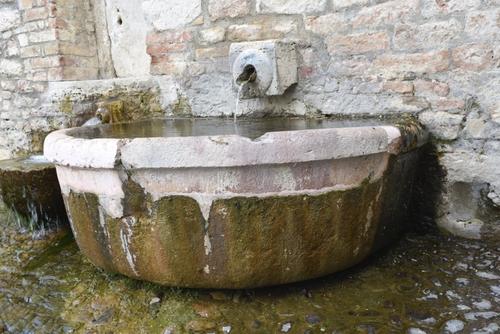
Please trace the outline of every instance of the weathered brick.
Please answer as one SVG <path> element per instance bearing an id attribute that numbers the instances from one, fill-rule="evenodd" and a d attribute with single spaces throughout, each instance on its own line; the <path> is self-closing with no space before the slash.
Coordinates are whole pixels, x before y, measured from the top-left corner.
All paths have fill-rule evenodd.
<path id="1" fill-rule="evenodd" d="M 64 67 L 63 70 L 63 79 L 66 80 L 88 80 L 97 79 L 98 77 L 98 68 L 94 67 L 90 68 L 80 67 Z"/>
<path id="2" fill-rule="evenodd" d="M 389 48 L 389 38 L 386 32 L 379 32 L 377 33 L 369 33 L 350 35 L 335 35 L 327 38 L 326 42 L 330 54 L 335 54 L 339 53 L 344 54 L 359 54 L 387 49 Z"/>
<path id="3" fill-rule="evenodd" d="M 404 1 L 395 0 L 368 7 L 364 7 L 354 18 L 352 23 L 354 28 L 362 28 L 375 27 L 409 21 L 417 16 L 417 12 L 419 1 L 417 0 L 410 0 Z"/>
<path id="4" fill-rule="evenodd" d="M 445 14 L 453 13 L 461 11 L 469 11 L 479 7 L 481 4 L 481 0 L 422 0 L 422 8 L 421 12 L 424 17 L 429 17 L 438 15 Z"/>
<path id="5" fill-rule="evenodd" d="M 233 18 L 243 16 L 249 14 L 249 7 L 247 1 L 235 0 L 209 0 L 208 5 L 208 9 L 211 20 L 216 20 L 228 17 Z"/>
<path id="6" fill-rule="evenodd" d="M 61 57 L 57 55 L 56 56 L 52 56 L 42 57 L 32 58 L 30 61 L 31 67 L 34 69 L 45 68 L 56 67 L 60 66 L 61 62 Z"/>
<path id="7" fill-rule="evenodd" d="M 350 29 L 350 20 L 342 13 L 332 13 L 327 15 L 319 16 L 309 16 L 305 18 L 305 26 L 306 30 L 310 30 L 314 33 L 324 35 L 330 35 L 334 33 L 338 33 Z"/>
<path id="8" fill-rule="evenodd" d="M 151 70 L 152 74 L 159 75 L 179 75 L 183 73 L 187 69 L 188 63 L 184 61 L 172 61 L 167 55 L 166 57 L 162 56 L 163 57 L 153 57 L 151 65 Z"/>
<path id="9" fill-rule="evenodd" d="M 426 80 L 420 79 L 414 81 L 415 91 L 417 95 L 426 96 L 439 96 L 444 97 L 448 95 L 450 91 L 449 85 L 445 83 L 439 82 L 435 80 Z"/>
<path id="10" fill-rule="evenodd" d="M 423 24 L 407 25 L 399 25 L 395 27 L 394 42 L 395 49 L 419 49 L 435 47 L 444 47 L 453 41 L 455 41 L 462 37 L 461 35 L 462 27 L 459 21 L 455 19 L 451 19 L 446 21 L 431 22 Z"/>
<path id="11" fill-rule="evenodd" d="M 361 55 L 359 56 L 354 56 L 347 59 L 334 59 L 331 63 L 329 67 L 328 72 L 343 76 L 349 77 L 353 77 L 362 76 L 366 75 L 372 65 L 372 61 L 365 56 Z"/>
<path id="12" fill-rule="evenodd" d="M 385 91 L 404 94 L 409 94 L 413 93 L 414 89 L 414 86 L 412 82 L 396 80 L 394 81 L 387 81 L 383 83 L 382 89 Z"/>
<path id="13" fill-rule="evenodd" d="M 34 46 L 29 46 L 21 48 L 20 53 L 21 58 L 28 58 L 43 56 L 41 48 L 39 45 L 32 45 Z"/>
<path id="14" fill-rule="evenodd" d="M 18 76 L 22 74 L 23 67 L 19 61 L 10 59 L 0 59 L 0 73 L 1 75 L 10 76 Z"/>
<path id="15" fill-rule="evenodd" d="M 165 54 L 171 52 L 178 52 L 185 51 L 188 47 L 192 39 L 192 34 L 187 31 L 167 31 L 163 32 L 154 32 L 147 35 L 147 53 L 151 55 L 158 55 Z"/>
<path id="16" fill-rule="evenodd" d="M 225 28 L 221 27 L 214 27 L 212 28 L 211 28 L 199 31 L 198 36 L 198 37 L 200 44 L 205 45 L 213 44 L 224 41 L 226 33 L 226 32 Z"/>
<path id="17" fill-rule="evenodd" d="M 33 8 L 25 10 L 23 13 L 23 21 L 27 22 L 31 21 L 40 20 L 47 18 L 48 18 L 48 11 L 46 7 L 36 7 L 38 8 Z"/>
<path id="18" fill-rule="evenodd" d="M 500 9 L 497 8 L 492 10 L 482 11 L 474 11 L 467 13 L 466 23 L 465 27 L 465 31 L 469 36 L 469 37 L 474 39 L 491 40 L 495 40 L 500 38 Z"/>
<path id="19" fill-rule="evenodd" d="M 340 9 L 359 5 L 359 6 L 363 5 L 367 5 L 369 2 L 369 0 L 333 0 L 333 3 L 334 9 Z"/>
<path id="20" fill-rule="evenodd" d="M 15 10 L 2 9 L 1 11 L 0 9 L 0 32 L 2 32 L 11 29 L 15 27 L 19 24 L 20 20 L 19 11 Z"/>
<path id="21" fill-rule="evenodd" d="M 215 58 L 226 57 L 229 53 L 229 46 L 225 45 L 225 46 L 206 48 L 195 49 L 195 53 L 196 59 L 202 60 L 205 59 L 211 59 Z"/>
<path id="22" fill-rule="evenodd" d="M 49 41 L 53 41 L 57 39 L 57 34 L 55 30 L 51 29 L 50 30 L 46 30 L 38 32 L 31 32 L 28 36 L 29 41 L 32 43 L 37 43 Z"/>
<path id="23" fill-rule="evenodd" d="M 376 58 L 370 71 L 372 73 L 390 77 L 405 75 L 405 73 L 435 73 L 447 70 L 449 66 L 449 51 L 434 51 L 432 52 L 424 53 L 402 54 L 384 54 Z"/>
<path id="24" fill-rule="evenodd" d="M 463 110 L 465 107 L 465 102 L 463 99 L 451 98 L 444 98 L 444 97 L 430 102 L 434 110 L 443 111 L 450 111 Z"/>
<path id="25" fill-rule="evenodd" d="M 480 71 L 491 68 L 495 63 L 495 58 L 494 51 L 490 44 L 469 44 L 462 46 L 458 47 L 452 50 L 452 57 L 453 65 L 464 70 L 473 71 Z"/>
<path id="26" fill-rule="evenodd" d="M 424 112 L 419 115 L 420 122 L 426 126 L 433 136 L 439 139 L 448 140 L 453 140 L 457 138 L 460 130 L 460 126 L 463 121 L 464 117 L 461 115 L 457 115 L 451 114 L 441 111 L 436 112 L 430 111 L 428 112 Z"/>
<path id="27" fill-rule="evenodd" d="M 142 9 L 146 19 L 157 31 L 162 31 L 170 29 L 176 29 L 184 27 L 189 24 L 193 23 L 196 19 L 200 17 L 202 13 L 201 0 L 147 0 L 142 2 Z"/>
<path id="28" fill-rule="evenodd" d="M 297 22 L 293 19 L 287 18 L 283 20 L 260 19 L 248 24 L 236 25 L 232 25 L 227 28 L 227 40 L 232 41 L 248 41 L 269 39 L 282 38 L 291 33 L 297 33 L 298 29 Z"/>
<path id="29" fill-rule="evenodd" d="M 28 9 L 33 7 L 33 0 L 18 0 L 18 5 L 20 9 L 25 10 L 23 9 Z"/>
<path id="30" fill-rule="evenodd" d="M 296 0 L 292 1 L 274 0 L 257 0 L 256 9 L 258 13 L 268 13 L 291 14 L 299 14 L 320 12 L 325 10 L 327 4 L 327 0 Z"/>

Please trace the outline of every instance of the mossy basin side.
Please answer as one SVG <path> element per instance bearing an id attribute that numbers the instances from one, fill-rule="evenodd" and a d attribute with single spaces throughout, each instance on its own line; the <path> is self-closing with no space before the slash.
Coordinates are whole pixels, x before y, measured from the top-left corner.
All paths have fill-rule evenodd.
<path id="1" fill-rule="evenodd" d="M 357 264 L 378 248 L 395 239 L 405 227 L 415 170 L 419 157 L 419 148 L 425 141 L 425 133 L 416 125 L 397 126 L 377 123 L 353 124 L 282 119 L 271 126 L 260 119 L 246 124 L 223 120 L 184 120 L 180 131 L 161 135 L 120 131 L 113 135 L 104 128 L 60 130 L 48 136 L 45 143 L 45 154 L 57 167 L 57 173 L 76 240 L 83 253 L 97 266 L 135 278 L 172 286 L 207 288 L 244 288 L 274 285 L 304 280 L 329 274 Z"/>
<path id="2" fill-rule="evenodd" d="M 20 158 L 0 161 L 0 195 L 5 204 L 19 216 L 20 220 L 29 224 L 31 228 L 50 227 L 58 226 L 67 223 L 67 217 L 63 200 L 56 173 L 56 169 L 54 165 L 46 160 L 43 156 L 32 156 L 27 158 Z"/>

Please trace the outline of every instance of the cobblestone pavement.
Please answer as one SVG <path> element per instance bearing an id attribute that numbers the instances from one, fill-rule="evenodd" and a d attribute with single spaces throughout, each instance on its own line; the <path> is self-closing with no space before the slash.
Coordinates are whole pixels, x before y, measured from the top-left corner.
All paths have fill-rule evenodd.
<path id="1" fill-rule="evenodd" d="M 238 291 L 216 291 L 167 288 L 105 273 L 93 267 L 80 253 L 69 232 L 62 230 L 35 237 L 30 233 L 21 233 L 15 223 L 4 218 L 0 235 L 0 332 L 17 333 L 283 333 L 500 333 L 500 270 L 499 266 L 500 246 L 446 237 L 435 233 L 425 234 L 408 234 L 397 244 L 350 271 L 307 282 L 266 289 Z"/>

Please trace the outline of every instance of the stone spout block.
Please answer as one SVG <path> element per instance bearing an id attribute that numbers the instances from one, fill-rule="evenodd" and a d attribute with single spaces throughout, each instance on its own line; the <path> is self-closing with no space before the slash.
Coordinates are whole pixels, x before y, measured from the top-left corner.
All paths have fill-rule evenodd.
<path id="1" fill-rule="evenodd" d="M 287 89 L 298 81 L 296 48 L 294 43 L 275 40 L 262 41 L 239 43 L 232 44 L 230 50 L 230 57 L 232 66 L 233 82 L 235 89 L 239 91 L 240 98 L 245 99 L 269 96 L 282 95 Z"/>

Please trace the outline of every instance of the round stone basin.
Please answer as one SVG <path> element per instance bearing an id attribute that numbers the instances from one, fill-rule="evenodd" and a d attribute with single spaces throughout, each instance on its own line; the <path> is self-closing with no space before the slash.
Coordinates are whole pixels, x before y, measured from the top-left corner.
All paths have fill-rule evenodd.
<path id="1" fill-rule="evenodd" d="M 159 119 L 147 121 L 61 130 L 50 134 L 45 141 L 45 156 L 56 165 L 59 181 L 76 240 L 83 253 L 97 266 L 135 278 L 172 286 L 208 288 L 248 288 L 294 282 L 329 274 L 357 264 L 377 249 L 394 239 L 405 227 L 414 174 L 419 157 L 419 149 L 427 136 L 413 120 L 399 122 L 397 126 L 374 120 L 341 121 L 327 120 L 281 119 L 232 120 L 226 119 Z"/>
<path id="2" fill-rule="evenodd" d="M 36 155 L 26 158 L 20 158 L 0 161 L 0 196 L 7 206 L 12 210 L 28 224 L 33 228 L 55 226 L 66 223 L 67 218 L 54 165 L 41 155 Z"/>

